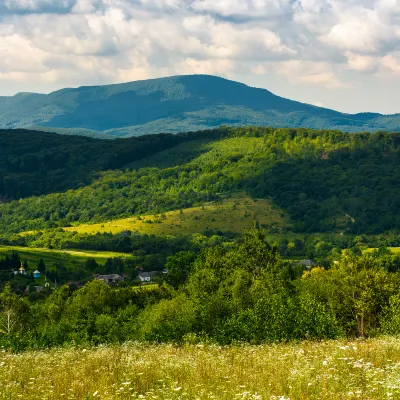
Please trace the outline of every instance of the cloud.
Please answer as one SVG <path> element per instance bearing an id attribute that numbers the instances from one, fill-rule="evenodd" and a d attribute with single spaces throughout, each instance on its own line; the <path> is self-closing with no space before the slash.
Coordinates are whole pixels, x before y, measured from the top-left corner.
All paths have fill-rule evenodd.
<path id="1" fill-rule="evenodd" d="M 388 71 L 393 73 L 397 75 L 400 75 L 400 52 L 397 54 L 389 54 L 385 56 L 380 59 L 381 65 L 384 68 Z"/>
<path id="2" fill-rule="evenodd" d="M 288 79 L 295 83 L 323 86 L 329 89 L 335 89 L 344 86 L 344 85 L 337 77 L 331 69 L 331 68 L 327 63 L 319 62 L 312 62 L 306 61 L 292 60 L 290 61 L 280 63 L 277 72 L 278 74 L 283 75 Z"/>
<path id="3" fill-rule="evenodd" d="M 0 79 L 24 83 L 32 81 L 68 85 L 114 82 L 183 73 L 208 73 L 231 77 L 242 76 L 285 80 L 290 85 L 338 90 L 348 87 L 347 74 L 352 73 L 361 81 L 368 76 L 397 76 L 399 72 L 400 32 L 400 0 L 0 0 Z"/>
<path id="4" fill-rule="evenodd" d="M 347 51 L 346 53 L 347 61 L 348 59 L 347 68 L 350 70 L 361 72 L 375 72 L 378 67 L 378 60 L 375 58 L 370 56 L 366 56 L 354 53 Z"/>

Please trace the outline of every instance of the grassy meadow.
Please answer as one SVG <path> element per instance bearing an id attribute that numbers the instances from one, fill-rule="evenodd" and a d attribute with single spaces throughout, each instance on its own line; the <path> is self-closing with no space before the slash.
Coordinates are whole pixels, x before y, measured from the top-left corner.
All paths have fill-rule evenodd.
<path id="1" fill-rule="evenodd" d="M 191 399 L 388 399 L 400 399 L 400 340 L 387 338 L 352 342 L 343 341 L 309 342 L 256 346 L 245 345 L 237 346 L 189 345 L 185 346 L 128 344 L 116 347 L 100 347 L 92 349 L 58 349 L 12 354 L 2 351 L 0 355 L 0 399 Z"/>
<path id="2" fill-rule="evenodd" d="M 118 233 L 125 230 L 136 231 L 143 234 L 171 235 L 200 233 L 208 229 L 239 233 L 250 226 L 255 220 L 273 230 L 279 231 L 290 226 L 287 218 L 283 212 L 267 200 L 259 200 L 246 197 L 236 197 L 231 199 L 227 199 L 219 203 L 213 202 L 201 206 L 172 211 L 161 215 L 151 215 L 114 220 L 98 224 L 83 224 L 68 228 L 64 230 L 90 234 L 103 233 Z"/>
<path id="3" fill-rule="evenodd" d="M 400 255 L 400 247 L 388 247 L 389 250 L 395 254 L 396 254 Z M 375 248 L 369 248 L 369 249 L 365 251 L 370 252 L 372 252 L 379 249 Z"/>
<path id="4" fill-rule="evenodd" d="M 105 264 L 107 258 L 113 258 L 117 257 L 122 258 L 127 258 L 131 256 L 125 253 L 109 252 L 99 252 L 87 250 L 83 251 L 79 250 L 60 250 L 37 248 L 31 248 L 15 246 L 0 246 L 0 257 L 10 255 L 13 251 L 18 252 L 22 261 L 27 261 L 30 266 L 36 267 L 42 258 L 47 267 L 54 268 L 57 264 L 71 267 L 81 265 L 85 263 L 90 258 L 95 259 L 98 264 Z"/>

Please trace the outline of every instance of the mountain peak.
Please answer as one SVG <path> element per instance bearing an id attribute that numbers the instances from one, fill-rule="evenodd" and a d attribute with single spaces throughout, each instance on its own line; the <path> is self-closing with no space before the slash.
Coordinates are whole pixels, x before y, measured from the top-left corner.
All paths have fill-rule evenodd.
<path id="1" fill-rule="evenodd" d="M 385 117 L 374 113 L 344 114 L 331 110 L 282 98 L 264 89 L 255 88 L 219 76 L 200 74 L 196 75 L 183 75 L 98 86 L 85 86 L 60 90 L 49 94 L 34 96 L 30 93 L 19 93 L 11 103 L 5 98 L 0 98 L 0 127 L 33 127 L 65 133 L 94 134 L 98 132 L 115 137 L 123 137 L 164 132 L 194 131 L 226 125 L 240 126 L 253 125 L 266 125 L 280 127 L 306 127 L 320 129 L 339 129 L 347 131 L 382 130 L 400 130 L 400 116 Z"/>

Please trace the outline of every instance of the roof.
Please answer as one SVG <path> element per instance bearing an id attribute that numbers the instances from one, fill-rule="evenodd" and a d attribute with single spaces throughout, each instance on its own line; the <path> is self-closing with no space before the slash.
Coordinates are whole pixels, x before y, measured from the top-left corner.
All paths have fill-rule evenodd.
<path id="1" fill-rule="evenodd" d="M 117 274 L 109 274 L 107 275 L 98 275 L 97 278 L 99 280 L 110 280 L 121 279 L 122 277 L 121 275 Z"/>
<path id="2" fill-rule="evenodd" d="M 35 274 L 40 274 L 40 271 L 39 270 L 35 270 L 34 273 Z"/>
<path id="3" fill-rule="evenodd" d="M 314 261 L 306 259 L 302 260 L 297 264 L 299 264 L 307 266 L 312 266 L 317 264 Z"/>
<path id="4" fill-rule="evenodd" d="M 141 272 L 140 274 L 139 272 L 139 277 L 146 278 L 151 278 L 151 273 L 147 272 Z"/>
<path id="5" fill-rule="evenodd" d="M 25 271 L 25 269 L 22 265 L 19 269 L 19 271 Z"/>
<path id="6" fill-rule="evenodd" d="M 83 286 L 81 282 L 77 281 L 71 281 L 65 284 L 67 286 L 74 285 L 78 287 L 81 286 Z"/>

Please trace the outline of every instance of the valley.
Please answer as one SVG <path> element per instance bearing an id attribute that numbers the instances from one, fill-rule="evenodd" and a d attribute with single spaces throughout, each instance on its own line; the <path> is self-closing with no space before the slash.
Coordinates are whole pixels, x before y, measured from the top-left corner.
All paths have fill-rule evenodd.
<path id="1" fill-rule="evenodd" d="M 65 346 L 123 345 L 127 342 L 229 345 L 240 343 L 263 345 L 280 342 L 368 337 L 377 338 L 399 332 L 400 243 L 399 194 L 399 135 L 395 133 L 349 133 L 322 130 L 249 127 L 243 128 L 223 127 L 202 132 L 152 135 L 111 141 L 28 131 L 0 131 L 0 193 L 4 201 L 0 205 L 0 325 L 5 333 L 0 336 L 0 345 L 14 353 Z M 1 321 L 15 321 L 12 329 Z"/>

